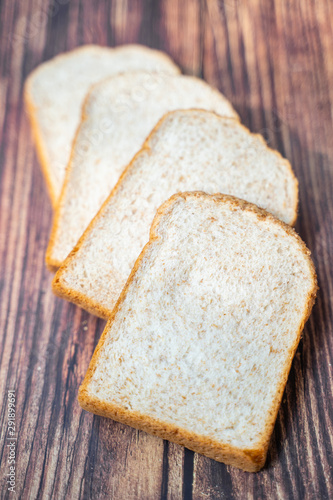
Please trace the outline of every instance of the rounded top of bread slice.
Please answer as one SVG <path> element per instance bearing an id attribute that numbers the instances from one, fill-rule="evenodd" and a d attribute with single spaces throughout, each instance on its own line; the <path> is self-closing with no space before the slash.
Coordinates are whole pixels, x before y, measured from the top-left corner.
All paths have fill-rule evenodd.
<path id="1" fill-rule="evenodd" d="M 86 45 L 59 55 L 37 67 L 29 76 L 25 85 L 25 95 L 28 111 L 32 116 L 32 120 L 38 140 L 38 145 L 41 150 L 46 163 L 45 168 L 53 201 L 59 197 L 63 181 L 65 169 L 69 158 L 73 138 L 81 116 L 81 106 L 85 96 L 91 85 L 109 76 L 129 71 L 144 70 L 151 72 L 156 72 L 177 74 L 181 71 L 165 53 L 138 45 L 126 45 L 115 48 L 103 47 L 96 45 Z"/>
<path id="2" fill-rule="evenodd" d="M 83 99 L 91 85 L 108 76 L 124 72 L 146 69 L 147 71 L 180 74 L 180 69 L 166 53 L 138 44 L 129 44 L 114 48 L 90 44 L 78 47 L 72 50 L 58 55 L 42 63 L 32 71 L 26 81 L 26 85 L 36 101 L 41 103 L 47 90 L 55 89 L 60 85 L 75 89 L 79 84 L 78 92 Z M 48 96 L 53 97 L 56 101 L 58 96 Z M 85 90 L 80 86 L 84 84 Z"/>
<path id="3" fill-rule="evenodd" d="M 80 402 L 86 409 L 125 421 L 139 427 L 148 422 L 146 429 L 164 437 L 171 428 L 176 440 L 183 437 L 208 456 L 251 470 L 258 470 L 264 463 L 270 438 L 293 357 L 304 325 L 311 311 L 317 288 L 315 270 L 306 246 L 293 229 L 258 207 L 233 197 L 196 192 L 175 195 L 159 209 L 152 225 L 150 239 L 137 261 L 110 318 L 93 358 L 80 392 Z M 207 447 L 199 448 L 204 441 Z"/>
<path id="4" fill-rule="evenodd" d="M 183 176 L 183 163 L 192 164 L 194 172 L 197 168 L 203 178 L 205 171 L 207 176 L 202 182 L 202 187 L 198 186 L 199 182 L 194 181 L 196 185 L 191 188 L 180 184 L 175 191 L 201 190 L 209 194 L 216 192 L 232 195 L 255 204 L 271 213 L 284 222 L 292 226 L 296 223 L 298 206 L 298 183 L 289 161 L 276 150 L 270 148 L 260 134 L 250 132 L 248 128 L 238 121 L 219 116 L 215 113 L 204 110 L 193 109 L 191 110 L 176 110 L 165 115 L 160 121 L 147 139 L 142 152 L 142 161 L 145 157 L 144 148 L 150 148 L 150 155 L 161 160 L 169 155 L 178 166 L 180 176 Z M 127 173 L 131 174 L 131 166 Z M 199 166 L 201 162 L 201 171 Z"/>

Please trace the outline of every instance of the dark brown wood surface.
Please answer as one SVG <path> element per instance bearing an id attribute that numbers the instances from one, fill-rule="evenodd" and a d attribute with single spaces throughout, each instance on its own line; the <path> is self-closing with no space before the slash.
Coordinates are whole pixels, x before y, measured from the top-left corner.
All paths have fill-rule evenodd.
<path id="1" fill-rule="evenodd" d="M 16 397 L 16 497 L 26 499 L 201 499 L 333 499 L 333 421 L 333 331 L 332 327 L 333 289 L 333 4 L 331 0 L 206 0 L 127 0 L 94 2 L 87 0 L 2 0 L 0 4 L 0 166 L 1 170 L 0 247 L 1 262 L 0 307 L 1 498 L 15 497 L 7 490 L 6 475 L 9 471 L 7 389 L 14 389 Z M 186 73 L 198 75 L 217 87 L 230 99 L 246 125 L 253 131 L 262 133 L 268 142 L 291 161 L 300 183 L 300 211 L 296 229 L 312 251 L 318 275 L 320 289 L 315 307 L 306 328 L 294 361 L 272 439 L 266 468 L 258 474 L 242 472 L 125 426 L 81 411 L 77 401 L 77 392 L 97 341 L 104 327 L 104 322 L 53 296 L 50 286 L 52 277 L 43 264 L 52 217 L 52 211 L 31 138 L 28 121 L 22 105 L 23 80 L 36 65 L 62 51 L 91 42 L 112 46 L 130 42 L 139 42 L 168 52 Z"/>

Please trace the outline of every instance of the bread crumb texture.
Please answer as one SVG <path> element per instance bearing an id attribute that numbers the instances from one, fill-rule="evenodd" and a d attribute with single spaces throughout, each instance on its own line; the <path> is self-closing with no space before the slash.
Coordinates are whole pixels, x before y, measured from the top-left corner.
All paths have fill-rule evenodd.
<path id="1" fill-rule="evenodd" d="M 158 124 L 143 148 L 129 166 L 103 207 L 81 239 L 78 246 L 57 275 L 56 281 L 62 296 L 97 314 L 108 318 L 137 258 L 149 238 L 149 229 L 157 209 L 163 202 L 175 193 L 193 190 L 201 190 L 211 194 L 220 192 L 237 196 L 264 208 L 286 222 L 292 223 L 296 218 L 298 196 L 297 181 L 293 174 L 289 162 L 276 152 L 268 148 L 260 135 L 252 134 L 236 120 L 221 117 L 209 111 L 189 110 L 170 113 Z M 63 237 L 57 241 L 61 251 L 65 238 L 70 243 L 65 252 L 69 251 L 75 241 L 69 239 L 79 225 L 83 200 L 79 211 L 75 209 L 77 202 L 73 193 L 71 211 L 68 203 L 66 209 L 66 222 L 63 226 Z M 92 185 L 89 181 L 87 189 Z"/>
<path id="2" fill-rule="evenodd" d="M 305 245 L 292 229 L 252 205 L 228 196 L 209 196 L 202 193 L 188 193 L 172 197 L 159 211 L 154 222 L 150 241 L 139 258 L 100 341 L 80 393 L 81 405 L 87 409 L 116 419 L 185 445 L 218 460 L 249 470 L 257 470 L 264 465 L 269 441 L 293 357 L 305 322 L 311 310 L 316 291 L 316 278 L 313 265 Z"/>

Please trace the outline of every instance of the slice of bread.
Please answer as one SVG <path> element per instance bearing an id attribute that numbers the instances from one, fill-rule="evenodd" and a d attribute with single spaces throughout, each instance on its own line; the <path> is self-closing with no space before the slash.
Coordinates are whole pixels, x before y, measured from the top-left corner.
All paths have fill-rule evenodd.
<path id="1" fill-rule="evenodd" d="M 191 190 L 202 190 L 211 194 L 219 192 L 234 195 L 259 205 L 290 224 L 294 223 L 297 209 L 298 187 L 289 163 L 276 152 L 268 148 L 261 136 L 252 134 L 236 120 L 219 117 L 213 113 L 197 110 L 172 112 L 162 119 L 122 176 L 113 192 L 56 275 L 53 285 L 55 293 L 104 318 L 108 319 L 138 255 L 149 239 L 149 228 L 158 207 L 174 193 Z"/>
<path id="2" fill-rule="evenodd" d="M 113 419 L 183 445 L 216 460 L 250 471 L 257 471 L 264 465 L 271 435 L 293 358 L 305 323 L 311 311 L 317 289 L 315 270 L 306 246 L 292 228 L 254 205 L 226 195 L 209 195 L 198 192 L 175 195 L 160 208 L 152 225 L 149 242 L 140 255 L 102 335 L 79 393 L 79 402 L 84 409 Z"/>
<path id="3" fill-rule="evenodd" d="M 119 47 L 115 49 L 91 45 L 87 45 L 58 56 L 42 64 L 29 75 L 25 87 L 25 98 L 26 106 L 31 122 L 39 158 L 47 184 L 53 206 L 55 206 L 60 194 L 75 133 L 80 121 L 82 103 L 88 90 L 91 85 L 108 76 L 128 71 L 138 70 L 157 71 L 174 74 L 178 74 L 180 70 L 165 53 L 137 45 L 131 45 Z"/>
<path id="4" fill-rule="evenodd" d="M 70 252 L 117 182 L 121 174 L 134 155 L 142 146 L 145 139 L 157 122 L 166 112 L 180 108 L 198 107 L 215 111 L 222 115 L 237 118 L 236 114 L 229 102 L 217 91 L 202 80 L 190 76 L 158 75 L 150 75 L 144 72 L 135 72 L 113 77 L 94 86 L 86 100 L 83 111 L 83 118 L 74 145 L 61 196 L 57 207 L 49 245 L 46 256 L 46 263 L 50 269 L 57 269 Z"/>

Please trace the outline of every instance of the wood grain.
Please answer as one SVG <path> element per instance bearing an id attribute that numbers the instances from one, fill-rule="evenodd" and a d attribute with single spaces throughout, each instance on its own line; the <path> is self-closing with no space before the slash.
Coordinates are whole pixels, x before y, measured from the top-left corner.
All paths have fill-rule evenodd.
<path id="1" fill-rule="evenodd" d="M 331 1 L 306 2 L 299 0 L 206 0 L 130 0 L 103 2 L 71 0 L 30 1 L 6 0 L 0 3 L 0 177 L 1 206 L 0 211 L 0 308 L 1 342 L 0 363 L 1 441 L 1 498 L 10 498 L 5 475 L 8 471 L 7 424 L 7 389 L 16 390 L 16 494 L 17 498 L 94 499 L 326 499 L 333 498 L 333 403 L 333 328 L 333 125 L 333 5 Z M 217 87 L 231 100 L 243 121 L 253 131 L 262 133 L 268 142 L 291 161 L 300 182 L 300 211 L 296 228 L 311 250 L 318 274 L 320 289 L 317 301 L 295 358 L 273 435 L 266 467 L 258 475 L 242 472 L 125 426 L 81 411 L 77 402 L 77 391 L 105 323 L 53 296 L 50 287 L 51 277 L 43 264 L 52 216 L 52 212 L 33 146 L 27 119 L 22 104 L 22 85 L 28 73 L 42 61 L 62 51 L 90 42 L 113 46 L 129 42 L 138 42 L 167 51 L 186 73 L 201 76 Z"/>

